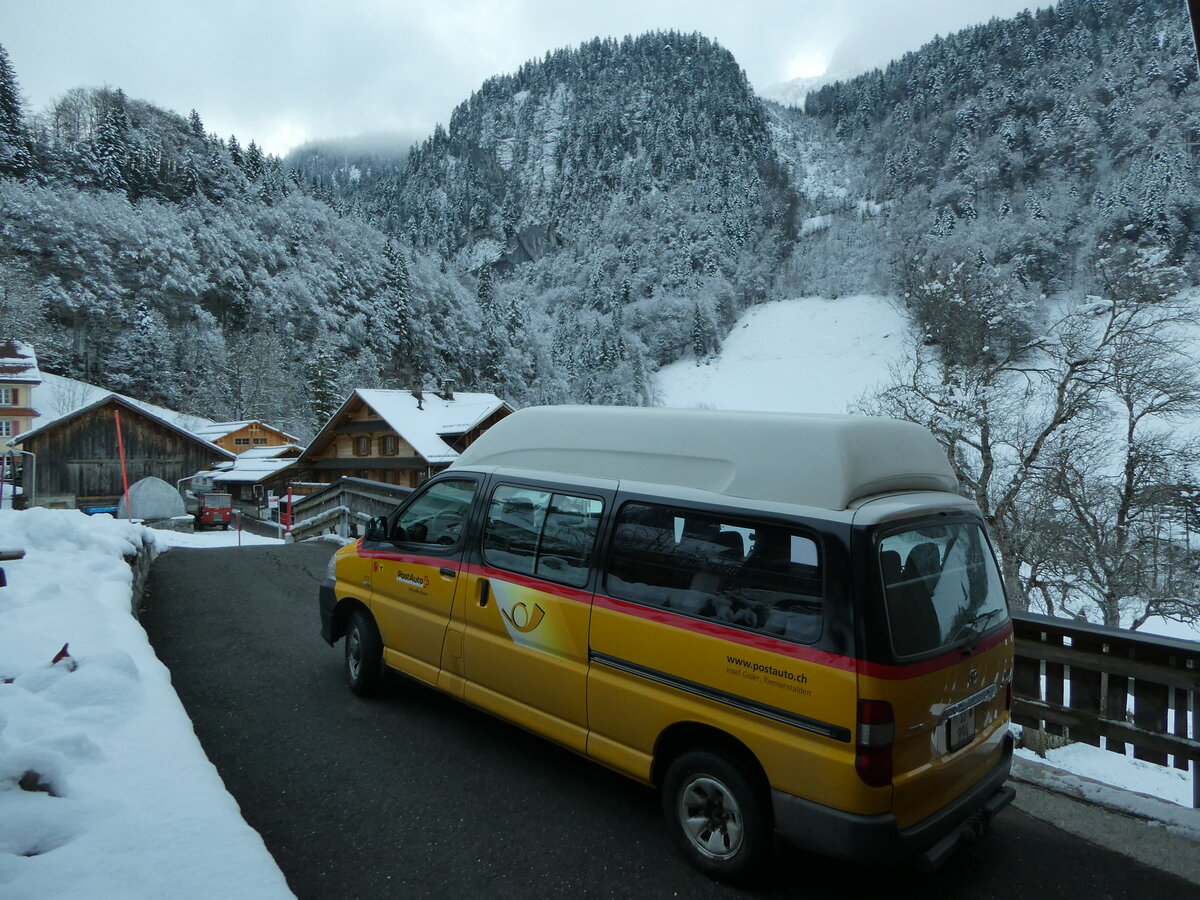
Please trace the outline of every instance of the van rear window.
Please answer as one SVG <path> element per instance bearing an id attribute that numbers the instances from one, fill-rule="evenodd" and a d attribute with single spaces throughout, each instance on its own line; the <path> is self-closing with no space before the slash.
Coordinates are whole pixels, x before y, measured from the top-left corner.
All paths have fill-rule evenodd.
<path id="1" fill-rule="evenodd" d="M 883 537 L 880 546 L 880 562 L 893 648 L 897 656 L 911 656 L 970 642 L 1009 619 L 1000 576 L 989 546 L 978 523 L 956 523 L 915 528 Z"/>
<path id="2" fill-rule="evenodd" d="M 618 512 L 604 587 L 611 596 L 799 642 L 813 642 L 820 637 L 823 619 L 823 583 L 820 550 L 814 537 L 788 527 L 687 509 L 629 501 Z"/>

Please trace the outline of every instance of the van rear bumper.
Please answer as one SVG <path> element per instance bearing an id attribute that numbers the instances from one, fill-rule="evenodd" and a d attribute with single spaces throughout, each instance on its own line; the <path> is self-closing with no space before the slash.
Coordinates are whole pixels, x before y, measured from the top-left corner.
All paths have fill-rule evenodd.
<path id="1" fill-rule="evenodd" d="M 830 808 L 778 791 L 772 791 L 772 803 L 777 830 L 796 845 L 824 854 L 857 862 L 876 863 L 914 862 L 921 869 L 936 869 L 961 842 L 987 835 L 993 817 L 1012 801 L 1016 791 L 1005 783 L 1009 776 L 1013 746 L 1012 735 L 1005 735 L 1002 760 L 971 789 L 931 816 L 907 829 L 899 830 L 894 815 L 861 816 Z"/>

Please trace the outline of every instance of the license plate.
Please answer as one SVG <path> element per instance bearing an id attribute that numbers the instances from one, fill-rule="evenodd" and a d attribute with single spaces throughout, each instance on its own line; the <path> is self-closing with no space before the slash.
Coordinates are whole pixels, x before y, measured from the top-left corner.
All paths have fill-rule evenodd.
<path id="1" fill-rule="evenodd" d="M 970 743 L 976 734 L 975 717 L 975 707 L 950 717 L 947 723 L 947 742 L 948 750 L 952 752 Z"/>

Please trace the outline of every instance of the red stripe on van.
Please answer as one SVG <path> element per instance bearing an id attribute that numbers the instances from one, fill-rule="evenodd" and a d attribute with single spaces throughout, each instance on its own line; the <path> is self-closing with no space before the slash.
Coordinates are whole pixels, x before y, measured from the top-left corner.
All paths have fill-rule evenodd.
<path id="1" fill-rule="evenodd" d="M 443 558 L 381 550 L 365 550 L 360 547 L 357 554 L 362 558 L 377 559 L 443 568 L 453 568 L 457 571 L 459 567 L 456 560 L 448 560 Z"/>
<path id="2" fill-rule="evenodd" d="M 564 599 L 586 604 L 590 603 L 592 599 L 591 592 L 574 588 L 545 580 L 536 576 L 530 576 L 480 565 L 465 565 L 462 570 L 478 576 L 510 583 Z"/>
<path id="3" fill-rule="evenodd" d="M 935 672 L 961 663 L 964 657 L 960 648 L 923 661 L 905 664 L 876 663 L 832 653 L 672 612 L 665 609 L 632 603 L 598 593 L 593 595 L 588 592 L 533 577 L 479 565 L 455 565 L 455 560 L 381 550 L 363 550 L 360 544 L 358 552 L 361 557 L 454 569 L 462 572 L 512 583 L 565 599 L 586 604 L 592 602 L 609 610 L 731 642 L 750 648 L 885 680 L 901 680 Z M 1002 630 L 980 641 L 975 652 L 986 652 L 1013 636 L 1013 627 L 1010 620 Z"/>
<path id="4" fill-rule="evenodd" d="M 690 632 L 733 642 L 747 647 L 852 672 L 856 669 L 857 661 L 852 658 L 786 642 L 764 635 L 756 634 L 733 628 L 718 623 L 672 613 L 665 609 L 639 605 L 596 593 L 594 601 L 597 605 L 621 613 L 679 628 Z"/>
<path id="5" fill-rule="evenodd" d="M 511 583 L 564 599 L 586 604 L 591 602 L 592 596 L 590 592 L 544 580 L 538 577 L 525 575 L 482 565 L 458 564 L 457 560 L 383 550 L 364 550 L 360 548 L 359 555 L 364 558 L 378 559 L 403 563 L 450 569 L 463 574 L 472 574 L 478 576 Z"/>
<path id="6" fill-rule="evenodd" d="M 890 680 L 901 680 L 931 673 L 960 664 L 964 658 L 960 648 L 920 662 L 899 665 L 875 663 L 848 656 L 828 652 L 733 628 L 718 623 L 680 615 L 661 608 L 643 606 L 596 593 L 595 604 L 614 611 L 743 645 L 747 647 L 847 671 L 855 671 L 868 677 Z M 979 642 L 976 653 L 984 652 L 1003 642 L 1012 635 L 1013 629 L 1010 621 L 1002 631 Z"/>
<path id="7" fill-rule="evenodd" d="M 930 673 L 959 664 L 965 659 L 962 649 L 955 649 L 947 653 L 923 661 L 900 665 L 885 664 L 862 661 L 858 661 L 858 672 L 864 676 L 888 680 L 896 680 L 909 678 Z M 1004 628 L 995 634 L 979 641 L 975 650 L 976 654 L 985 652 L 1002 643 L 1013 635 L 1013 627 L 1010 620 Z"/>

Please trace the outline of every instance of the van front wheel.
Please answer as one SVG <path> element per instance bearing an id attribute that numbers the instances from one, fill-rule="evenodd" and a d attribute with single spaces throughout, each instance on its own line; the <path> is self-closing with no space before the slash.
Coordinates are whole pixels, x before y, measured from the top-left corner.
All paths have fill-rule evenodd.
<path id="1" fill-rule="evenodd" d="M 348 686 L 358 696 L 368 696 L 376 690 L 382 677 L 382 640 L 372 618 L 364 609 L 357 609 L 352 614 L 348 623 L 345 639 L 345 669 Z"/>
<path id="2" fill-rule="evenodd" d="M 693 865 L 711 877 L 722 881 L 743 882 L 758 875 L 771 854 L 773 834 L 759 795 L 745 776 L 725 758 L 704 749 L 683 754 L 670 765 L 662 786 L 663 809 L 675 842 Z"/>

